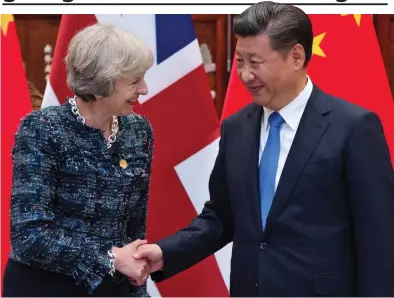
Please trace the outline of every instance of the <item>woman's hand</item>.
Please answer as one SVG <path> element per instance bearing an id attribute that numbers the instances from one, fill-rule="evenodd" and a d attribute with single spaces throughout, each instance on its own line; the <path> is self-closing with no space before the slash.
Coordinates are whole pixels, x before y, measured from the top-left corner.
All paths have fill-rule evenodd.
<path id="1" fill-rule="evenodd" d="M 137 260 L 133 258 L 133 254 L 137 252 L 137 248 L 141 245 L 148 243 L 146 240 L 137 240 L 121 248 L 113 247 L 113 250 L 116 255 L 115 269 L 128 277 L 132 284 L 136 286 L 140 286 L 144 284 L 149 275 L 150 271 L 149 264 L 146 259 Z"/>

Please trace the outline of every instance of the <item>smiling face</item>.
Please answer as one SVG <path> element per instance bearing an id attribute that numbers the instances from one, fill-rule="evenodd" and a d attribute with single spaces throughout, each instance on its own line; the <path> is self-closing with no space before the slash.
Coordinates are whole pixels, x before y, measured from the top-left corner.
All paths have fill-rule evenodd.
<path id="1" fill-rule="evenodd" d="M 150 69 L 154 62 L 153 52 L 147 44 L 126 30 L 112 25 L 98 23 L 87 27 L 77 33 L 71 40 L 66 58 L 67 74 L 67 81 L 68 85 L 75 95 L 83 101 L 88 102 L 94 102 L 94 113 L 93 117 L 118 116 L 131 114 L 133 110 L 133 105 L 140 95 L 145 95 L 148 91 L 144 78 L 145 73 Z"/>
<path id="2" fill-rule="evenodd" d="M 110 97 L 104 99 L 105 101 L 105 109 L 111 112 L 111 114 L 119 116 L 132 114 L 133 110 L 133 107 L 140 95 L 147 95 L 148 91 L 147 85 L 144 78 L 144 74 L 139 76 L 131 77 L 123 77 L 119 79 L 114 82 L 114 88 L 112 93 Z"/>
<path id="3" fill-rule="evenodd" d="M 252 96 L 254 102 L 259 105 L 275 110 L 280 109 L 292 95 L 297 87 L 299 80 L 298 72 L 303 69 L 304 59 L 304 53 L 303 49 L 300 45 L 296 45 L 285 54 L 281 52 L 273 50 L 268 36 L 264 34 L 253 36 L 239 37 L 237 43 L 236 49 L 237 71 L 239 78 L 245 85 Z"/>

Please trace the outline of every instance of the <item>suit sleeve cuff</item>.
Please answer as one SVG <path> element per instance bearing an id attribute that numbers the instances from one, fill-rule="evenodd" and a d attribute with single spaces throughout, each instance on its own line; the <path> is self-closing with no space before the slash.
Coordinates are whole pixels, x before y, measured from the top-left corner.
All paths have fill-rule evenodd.
<path id="1" fill-rule="evenodd" d="M 182 271 L 182 269 L 177 267 L 181 264 L 178 263 L 179 258 L 176 255 L 178 254 L 174 250 L 175 247 L 171 236 L 155 243 L 161 248 L 163 256 L 163 268 L 155 272 L 151 273 L 151 277 L 153 281 L 159 282 L 169 278 L 173 276 Z"/>

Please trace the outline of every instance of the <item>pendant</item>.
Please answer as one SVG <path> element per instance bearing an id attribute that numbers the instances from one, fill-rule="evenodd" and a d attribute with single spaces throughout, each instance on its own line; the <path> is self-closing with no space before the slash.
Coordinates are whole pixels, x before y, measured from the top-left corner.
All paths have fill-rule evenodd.
<path id="1" fill-rule="evenodd" d="M 120 167 L 124 169 L 127 168 L 128 164 L 126 160 L 122 159 L 121 159 L 119 163 Z"/>

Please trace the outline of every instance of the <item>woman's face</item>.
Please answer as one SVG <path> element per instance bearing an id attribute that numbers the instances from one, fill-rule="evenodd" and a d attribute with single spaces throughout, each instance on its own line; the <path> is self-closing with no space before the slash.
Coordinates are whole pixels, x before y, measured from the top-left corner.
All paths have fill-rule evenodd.
<path id="1" fill-rule="evenodd" d="M 120 116 L 127 115 L 131 114 L 133 110 L 133 106 L 137 100 L 140 95 L 145 95 L 149 92 L 144 78 L 145 73 L 141 75 L 133 77 L 124 77 L 119 79 L 115 81 L 114 85 L 114 89 L 112 95 L 108 99 L 107 104 L 107 108 L 111 111 L 113 115 Z"/>

